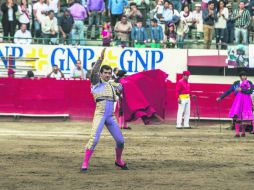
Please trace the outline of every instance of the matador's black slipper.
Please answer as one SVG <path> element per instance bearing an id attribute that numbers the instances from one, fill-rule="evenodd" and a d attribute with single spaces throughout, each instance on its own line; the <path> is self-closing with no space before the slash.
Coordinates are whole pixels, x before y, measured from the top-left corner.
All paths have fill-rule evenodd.
<path id="1" fill-rule="evenodd" d="M 80 168 L 80 172 L 85 173 L 87 173 L 88 169 L 86 168 Z"/>
<path id="2" fill-rule="evenodd" d="M 126 163 L 122 166 L 123 165 L 121 165 L 116 162 L 115 163 L 116 166 L 121 168 L 123 170 L 129 170 Z"/>

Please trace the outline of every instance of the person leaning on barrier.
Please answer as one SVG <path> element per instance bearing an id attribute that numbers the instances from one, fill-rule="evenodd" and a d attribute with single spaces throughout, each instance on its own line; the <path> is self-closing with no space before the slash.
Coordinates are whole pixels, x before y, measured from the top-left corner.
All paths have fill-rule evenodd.
<path id="1" fill-rule="evenodd" d="M 151 45 L 150 43 L 151 48 L 161 48 L 161 44 L 163 43 L 164 36 L 162 27 L 159 25 L 158 24 L 156 19 L 152 19 L 151 22 L 150 33 L 151 41 Z"/>
<path id="2" fill-rule="evenodd" d="M 60 38 L 60 43 L 63 43 L 64 45 L 65 41 L 67 45 L 70 45 L 71 43 L 72 38 L 72 34 L 71 34 L 74 22 L 74 20 L 72 16 L 70 15 L 70 11 L 67 9 L 65 9 L 64 14 L 60 19 L 59 22 L 59 27 L 61 39 Z"/>
<path id="3" fill-rule="evenodd" d="M 62 72 L 59 68 L 58 65 L 53 65 L 53 67 L 51 68 L 53 68 L 51 72 L 47 75 L 47 78 L 56 78 L 57 79 L 64 78 L 64 74 Z"/>
<path id="4" fill-rule="evenodd" d="M 142 25 L 142 20 L 138 20 L 136 26 L 132 28 L 131 35 L 132 40 L 134 43 L 134 47 L 137 48 L 144 48 L 146 47 L 147 39 L 147 34 L 146 30 Z"/>
<path id="5" fill-rule="evenodd" d="M 87 73 L 82 67 L 81 61 L 79 59 L 78 61 L 77 59 L 75 68 L 71 71 L 71 76 L 70 74 L 71 78 L 73 78 L 86 79 L 86 75 Z"/>
<path id="6" fill-rule="evenodd" d="M 124 15 L 121 17 L 121 21 L 117 22 L 114 29 L 116 34 L 116 39 L 117 39 L 116 43 L 117 45 L 121 45 L 123 47 L 128 47 L 129 45 L 130 35 L 132 28 L 132 26 L 130 22 L 128 21 L 127 16 Z"/>
<path id="7" fill-rule="evenodd" d="M 32 37 L 30 31 L 27 30 L 27 25 L 25 24 L 21 24 L 20 30 L 16 31 L 15 35 L 14 36 L 14 43 L 17 44 L 31 44 L 32 40 Z"/>

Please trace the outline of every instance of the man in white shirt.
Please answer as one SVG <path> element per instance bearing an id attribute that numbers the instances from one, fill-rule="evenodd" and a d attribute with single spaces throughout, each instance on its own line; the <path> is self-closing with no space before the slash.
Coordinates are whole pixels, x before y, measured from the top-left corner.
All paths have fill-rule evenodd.
<path id="1" fill-rule="evenodd" d="M 43 19 L 42 22 L 42 32 L 44 40 L 44 44 L 49 44 L 49 40 L 51 43 L 52 44 L 56 44 L 57 40 L 58 30 L 58 24 L 57 19 L 54 15 L 54 11 L 52 10 L 51 9 L 48 13 L 48 16 Z"/>
<path id="2" fill-rule="evenodd" d="M 47 76 L 47 78 L 56 78 L 57 79 L 64 78 L 64 74 L 62 72 L 59 68 L 58 65 L 53 65 L 53 69 L 52 70 Z"/>
<path id="3" fill-rule="evenodd" d="M 45 4 L 45 0 L 39 0 L 38 2 L 34 4 L 33 9 L 34 21 L 34 25 L 35 35 L 36 37 L 40 37 L 41 35 L 41 23 L 42 21 L 49 9 L 47 4 Z"/>
<path id="4" fill-rule="evenodd" d="M 71 78 L 75 78 L 86 79 L 86 74 L 87 72 L 82 68 L 81 61 L 79 60 L 76 61 L 76 66 L 71 72 Z"/>
<path id="5" fill-rule="evenodd" d="M 31 44 L 32 40 L 32 37 L 30 31 L 27 30 L 27 25 L 25 24 L 21 24 L 21 26 L 20 30 L 16 31 L 16 32 L 14 36 L 14 43 L 17 44 Z"/>

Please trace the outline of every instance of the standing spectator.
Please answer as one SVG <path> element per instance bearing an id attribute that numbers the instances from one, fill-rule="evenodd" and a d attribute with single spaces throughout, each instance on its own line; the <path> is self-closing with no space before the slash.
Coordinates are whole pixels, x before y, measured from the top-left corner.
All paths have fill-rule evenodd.
<path id="1" fill-rule="evenodd" d="M 166 40 L 166 44 L 165 48 L 175 48 L 177 35 L 175 31 L 175 27 L 173 23 L 168 23 L 170 24 L 166 25 L 167 28 L 165 30 Z"/>
<path id="2" fill-rule="evenodd" d="M 75 0 L 75 2 L 69 9 L 72 16 L 74 20 L 74 24 L 72 30 L 72 45 L 75 45 L 77 40 L 76 34 L 77 35 L 79 35 L 79 43 L 80 45 L 84 45 L 84 21 L 87 17 L 87 13 L 84 7 L 81 5 L 79 0 Z"/>
<path id="3" fill-rule="evenodd" d="M 21 24 L 20 30 L 16 31 L 15 35 L 14 36 L 14 43 L 17 44 L 31 44 L 32 40 L 32 38 L 31 34 L 29 30 L 27 30 L 27 25 L 25 24 Z"/>
<path id="4" fill-rule="evenodd" d="M 179 12 L 183 11 L 182 10 L 182 0 L 173 0 L 171 1 L 175 9 Z"/>
<path id="5" fill-rule="evenodd" d="M 215 23 L 215 30 L 216 42 L 216 46 L 217 50 L 219 48 L 219 44 L 222 44 L 221 49 L 226 49 L 225 42 L 226 44 L 225 38 L 225 34 L 227 25 L 228 15 L 228 9 L 226 8 L 223 0 L 220 0 L 218 4 L 217 15 L 218 20 Z"/>
<path id="6" fill-rule="evenodd" d="M 74 22 L 73 18 L 70 14 L 70 12 L 67 8 L 64 12 L 64 14 L 60 19 L 59 23 L 59 27 L 61 38 L 60 42 L 64 44 L 66 42 L 67 45 L 70 45 L 71 44 L 71 40 L 72 38 L 71 33 Z"/>
<path id="7" fill-rule="evenodd" d="M 88 0 L 87 2 L 87 6 L 89 18 L 89 22 L 87 30 L 87 38 L 90 39 L 91 37 L 92 26 L 95 25 L 95 38 L 96 40 L 99 36 L 99 27 L 102 13 L 104 12 L 105 8 L 104 1 L 102 0 L 98 0 L 96 1 L 92 0 Z"/>
<path id="8" fill-rule="evenodd" d="M 52 66 L 52 70 L 47 76 L 47 78 L 56 78 L 57 79 L 64 78 L 64 74 L 62 72 L 59 68 L 58 65 L 54 65 Z"/>
<path id="9" fill-rule="evenodd" d="M 158 24 L 156 19 L 152 19 L 151 22 L 150 32 L 151 38 L 151 48 L 161 48 L 161 44 L 163 43 L 164 36 L 162 27 L 159 25 Z"/>
<path id="10" fill-rule="evenodd" d="M 49 10 L 53 10 L 54 14 L 55 17 L 58 18 L 58 16 L 60 13 L 60 7 L 61 3 L 60 5 L 60 0 L 48 0 L 48 2 Z"/>
<path id="11" fill-rule="evenodd" d="M 242 34 L 243 39 L 243 43 L 246 44 L 248 43 L 248 27 L 250 24 L 251 19 L 249 11 L 246 8 L 245 10 L 245 6 L 244 2 L 240 2 L 239 5 L 239 9 L 234 10 L 233 13 L 233 18 L 235 21 L 235 36 L 236 44 L 239 44 L 240 42 L 240 37 Z"/>
<path id="12" fill-rule="evenodd" d="M 137 48 L 144 48 L 146 47 L 147 37 L 147 33 L 145 29 L 142 25 L 142 20 L 138 20 L 136 26 L 132 28 L 131 35 L 131 37 L 134 43 L 134 47 Z"/>
<path id="13" fill-rule="evenodd" d="M 129 45 L 130 34 L 132 29 L 132 26 L 130 22 L 128 22 L 127 18 L 124 14 L 121 19 L 121 21 L 117 22 L 117 23 L 114 30 L 115 30 L 116 34 L 117 41 L 117 45 L 121 45 L 123 47 L 128 47 Z"/>
<path id="14" fill-rule="evenodd" d="M 42 20 L 44 20 L 49 9 L 48 10 L 48 5 L 43 2 L 46 0 L 39 0 L 38 2 L 34 4 L 33 8 L 34 22 L 34 27 L 35 37 L 39 38 L 40 36 L 41 38 L 41 26 Z"/>
<path id="15" fill-rule="evenodd" d="M 111 19 L 111 26 L 114 27 L 116 23 L 116 22 L 120 20 L 124 12 L 124 7 L 128 6 L 128 0 L 108 0 L 108 15 Z"/>
<path id="16" fill-rule="evenodd" d="M 18 9 L 17 5 L 12 1 L 14 0 L 7 0 L 6 2 L 1 5 L 1 11 L 3 12 L 2 19 L 2 24 L 4 35 L 4 39 L 7 40 L 10 33 L 11 40 L 13 43 L 13 38 L 15 33 L 16 25 L 16 13 Z"/>
<path id="17" fill-rule="evenodd" d="M 227 9 L 228 7 L 229 17 L 227 21 L 226 34 L 225 36 L 226 36 L 225 42 L 226 40 L 226 43 L 231 44 L 234 42 L 234 30 L 235 30 L 233 17 L 232 6 L 230 3 L 226 5 Z"/>
<path id="18" fill-rule="evenodd" d="M 82 67 L 81 61 L 79 60 L 76 61 L 76 65 L 75 67 L 71 72 L 71 78 L 75 78 L 84 79 L 82 80 L 86 79 L 86 75 L 87 73 Z"/>
<path id="19" fill-rule="evenodd" d="M 208 2 L 212 0 L 202 0 L 201 4 L 201 8 L 203 12 L 205 10 L 208 8 Z"/>
<path id="20" fill-rule="evenodd" d="M 103 46 L 107 46 L 109 47 L 112 40 L 112 31 L 111 26 L 107 23 L 105 23 L 103 27 L 103 29 L 101 33 L 102 37 L 103 44 L 102 44 Z"/>
<path id="21" fill-rule="evenodd" d="M 8 69 L 7 74 L 9 79 L 10 78 L 15 78 L 15 71 L 12 69 Z"/>
<path id="22" fill-rule="evenodd" d="M 26 27 L 28 31 L 29 29 L 30 31 L 30 18 L 32 11 L 32 7 L 29 3 L 28 5 L 26 0 L 21 0 L 20 6 L 19 4 L 18 7 L 18 11 L 20 15 L 19 18 L 19 28 L 21 28 L 21 24 L 25 24 L 28 26 Z"/>
<path id="23" fill-rule="evenodd" d="M 42 21 L 42 31 L 44 40 L 44 44 L 49 44 L 49 41 L 52 44 L 56 44 L 57 42 L 58 30 L 58 26 L 57 19 L 54 15 L 54 11 L 52 10 L 50 10 L 48 14 L 48 16 L 44 17 L 44 19 Z"/>
<path id="24" fill-rule="evenodd" d="M 251 16 L 251 20 L 250 29 L 253 33 L 254 29 L 254 0 L 250 0 L 249 7 L 250 14 Z M 253 127 L 253 132 L 254 130 L 254 125 Z"/>
<path id="25" fill-rule="evenodd" d="M 195 27 L 197 31 L 196 36 L 199 40 L 201 37 L 201 33 L 203 33 L 203 21 L 202 17 L 201 4 L 197 3 L 195 6 L 195 10 L 193 12 L 194 28 Z"/>
<path id="26" fill-rule="evenodd" d="M 205 47 L 206 49 L 210 49 L 211 44 L 212 40 L 212 36 L 214 28 L 214 24 L 217 19 L 217 15 L 214 9 L 214 4 L 211 0 L 208 4 L 208 8 L 203 11 L 202 13 L 203 21 L 204 39 Z"/>
<path id="27" fill-rule="evenodd" d="M 194 20 L 192 12 L 190 10 L 188 5 L 186 5 L 183 7 L 183 11 L 180 12 L 180 20 L 182 20 L 186 23 L 185 26 L 185 33 L 188 33 L 190 28 L 193 26 Z"/>
<path id="28" fill-rule="evenodd" d="M 133 27 L 136 23 L 139 18 L 141 21 L 142 16 L 141 12 L 137 9 L 137 7 L 136 3 L 131 3 L 130 5 L 130 9 L 128 13 L 126 13 L 126 15 L 128 18 L 128 19 L 132 24 Z"/>
<path id="29" fill-rule="evenodd" d="M 134 0 L 134 1 L 136 4 L 138 8 L 141 12 L 142 16 L 143 24 L 144 28 L 146 26 L 147 16 L 147 15 L 149 11 L 150 0 Z"/>

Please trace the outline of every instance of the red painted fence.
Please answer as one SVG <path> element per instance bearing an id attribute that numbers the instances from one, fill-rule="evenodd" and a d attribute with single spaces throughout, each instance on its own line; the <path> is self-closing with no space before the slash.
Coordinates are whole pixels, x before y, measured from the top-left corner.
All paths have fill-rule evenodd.
<path id="1" fill-rule="evenodd" d="M 90 81 L 84 80 L 66 80 L 44 79 L 36 80 L 24 79 L 0 78 L 0 113 L 11 113 L 34 114 L 70 114 L 72 120 L 92 120 L 95 104 L 93 98 L 90 92 Z M 229 88 L 229 85 L 209 84 L 192 84 L 191 87 L 192 93 L 196 95 L 197 97 L 196 101 L 192 100 L 192 110 L 191 115 L 194 116 L 196 109 L 196 105 L 198 106 L 201 119 L 202 118 L 220 118 L 227 118 L 228 113 L 232 102 L 233 94 L 226 98 L 219 104 L 216 102 L 216 98 L 224 91 Z M 177 100 L 175 94 L 175 84 L 168 82 L 168 92 L 166 112 L 165 118 L 168 122 L 170 120 L 175 120 L 177 109 Z"/>

